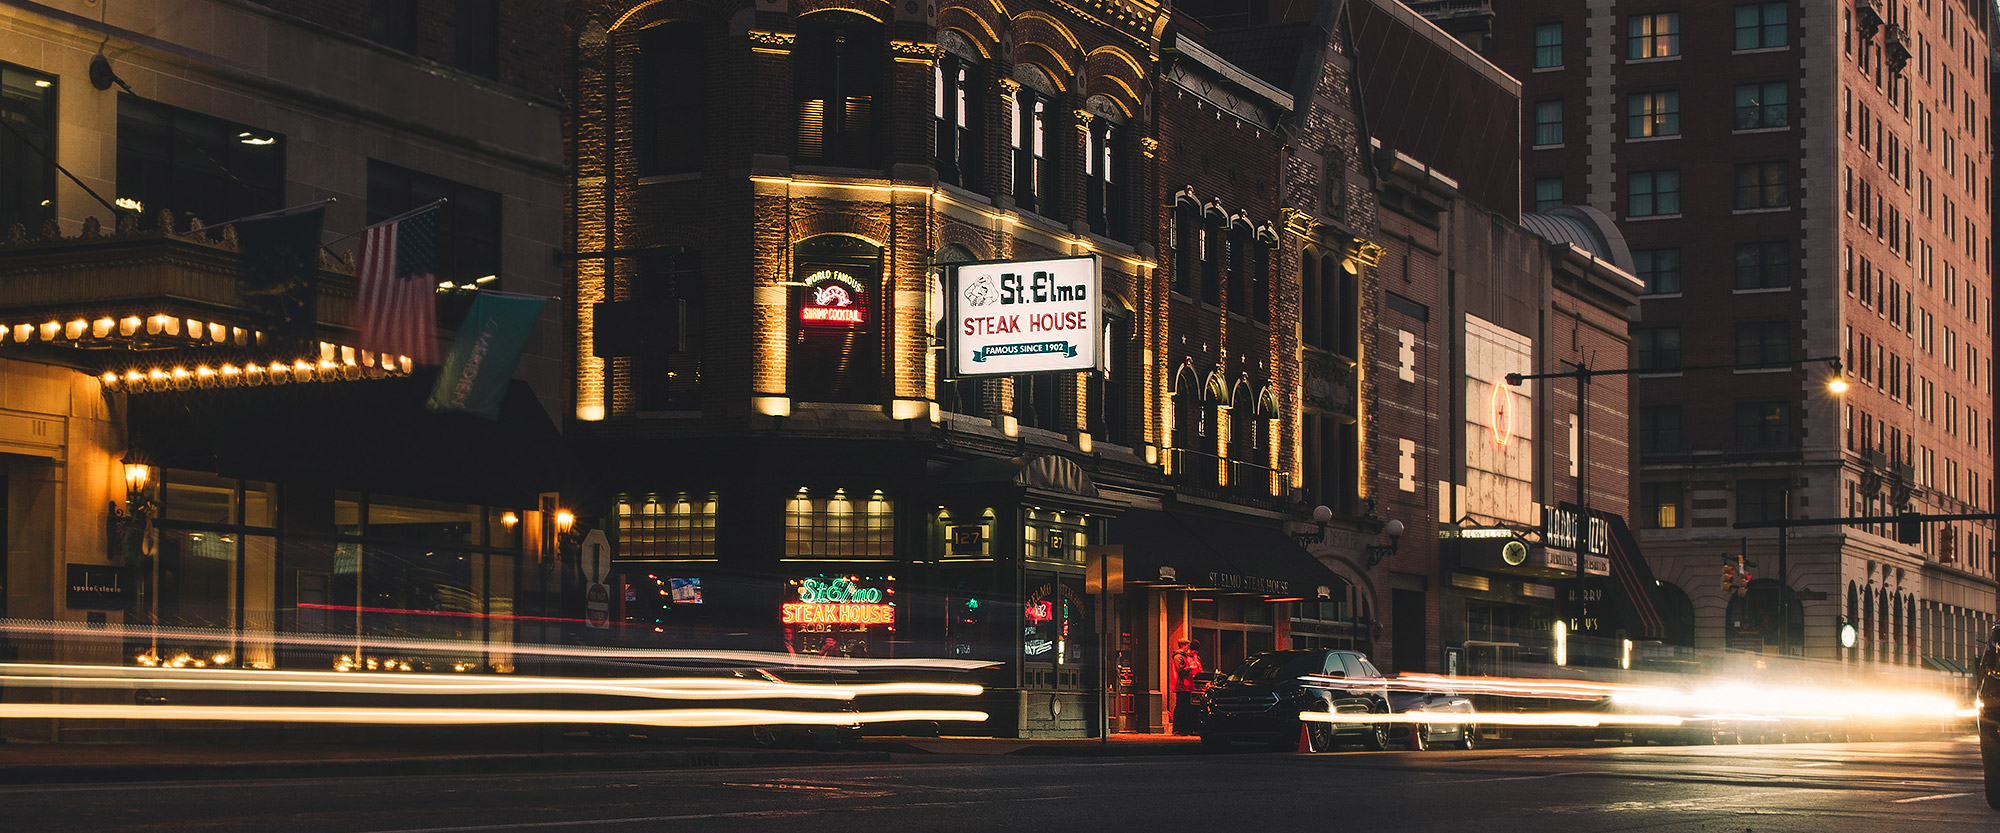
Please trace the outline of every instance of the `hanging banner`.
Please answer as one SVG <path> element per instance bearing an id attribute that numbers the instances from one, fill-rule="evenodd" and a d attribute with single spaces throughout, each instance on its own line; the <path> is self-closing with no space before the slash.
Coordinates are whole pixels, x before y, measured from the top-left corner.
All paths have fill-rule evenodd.
<path id="1" fill-rule="evenodd" d="M 444 360 L 437 383 L 427 403 L 430 411 L 461 410 L 492 420 L 498 420 L 499 409 L 529 333 L 548 299 L 539 297 L 506 296 L 483 292 L 477 294 L 450 352 Z"/>
<path id="2" fill-rule="evenodd" d="M 1032 373 L 1104 370 L 1100 265 L 1094 256 L 1055 259 L 956 264 L 952 266 L 950 368 L 954 377 L 999 376 Z"/>

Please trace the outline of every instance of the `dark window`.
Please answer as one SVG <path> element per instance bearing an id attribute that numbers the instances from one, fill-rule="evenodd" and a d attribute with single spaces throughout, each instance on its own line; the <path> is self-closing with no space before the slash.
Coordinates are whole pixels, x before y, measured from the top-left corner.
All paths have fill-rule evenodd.
<path id="1" fill-rule="evenodd" d="M 1252 240 L 1250 250 L 1251 264 L 1250 287 L 1250 317 L 1256 322 L 1268 322 L 1270 317 L 1270 289 L 1273 261 L 1277 254 L 1275 246 L 1260 238 Z"/>
<path id="2" fill-rule="evenodd" d="M 1647 406 L 1641 408 L 1639 424 L 1639 445 L 1641 453 L 1671 453 L 1683 450 L 1682 409 L 1679 405 Z"/>
<path id="3" fill-rule="evenodd" d="M 1350 358 L 1360 358 L 1359 343 L 1362 337 L 1359 324 L 1360 308 L 1360 277 L 1358 267 L 1352 268 L 1354 261 L 1342 259 L 1337 265 L 1330 258 L 1322 261 L 1322 273 L 1338 283 L 1338 296 L 1332 299 L 1336 304 L 1334 319 L 1338 321 L 1339 328 L 1333 335 L 1334 350 Z"/>
<path id="4" fill-rule="evenodd" d="M 1735 288 L 1740 289 L 1751 289 L 1785 287 L 1790 285 L 1790 256 L 1791 244 L 1786 241 L 1767 241 L 1754 243 L 1738 244 L 1735 248 Z"/>
<path id="5" fill-rule="evenodd" d="M 1086 201 L 1091 231 L 1116 239 L 1123 239 L 1128 235 L 1125 184 L 1127 173 L 1123 127 L 1109 122 L 1100 116 L 1091 123 L 1088 153 L 1085 163 Z"/>
<path id="6" fill-rule="evenodd" d="M 1735 130 L 1746 130 L 1784 127 L 1789 126 L 1788 87 L 1785 82 L 1741 83 L 1735 87 Z"/>
<path id="7" fill-rule="evenodd" d="M 1790 423 L 1789 406 L 1783 402 L 1750 402 L 1737 404 L 1735 413 L 1737 441 L 1740 447 L 1748 449 L 1786 448 L 1790 443 Z"/>
<path id="8" fill-rule="evenodd" d="M 638 411 L 686 410 L 699 408 L 704 312 L 703 301 L 705 281 L 698 252 L 679 248 L 643 253 L 639 258 L 639 271 L 631 291 L 641 321 L 672 333 L 671 337 L 651 340 L 644 350 L 632 356 L 631 370 Z"/>
<path id="9" fill-rule="evenodd" d="M 697 171 L 702 167 L 706 134 L 706 76 L 705 39 L 698 23 L 676 22 L 652 26 L 640 32 L 638 61 L 638 108 L 634 118 L 638 136 L 638 165 L 641 176 Z"/>
<path id="10" fill-rule="evenodd" d="M 1549 68 L 1562 66 L 1563 61 L 1563 29 L 1561 23 L 1537 24 L 1534 29 L 1535 46 L 1533 68 Z"/>
<path id="11" fill-rule="evenodd" d="M 1745 479 L 1736 481 L 1736 519 L 1738 523 L 1780 520 L 1788 517 L 1787 509 L 1788 497 L 1787 481 L 1783 479 Z"/>
<path id="12" fill-rule="evenodd" d="M 455 330 L 462 321 L 477 290 L 501 289 L 501 221 L 500 196 L 495 193 L 370 159 L 368 166 L 367 223 L 381 222 L 440 199 L 448 200 L 439 211 L 438 246 L 438 325 Z"/>
<path id="13" fill-rule="evenodd" d="M 1756 209 L 1788 206 L 1789 202 L 1789 183 L 1788 168 L 1786 162 L 1739 163 L 1735 169 L 1735 209 Z"/>
<path id="14" fill-rule="evenodd" d="M 1786 4 L 1779 2 L 1770 2 L 1738 5 L 1735 9 L 1735 36 L 1734 49 L 1741 50 L 1780 47 L 1788 44 L 1788 32 Z"/>
<path id="15" fill-rule="evenodd" d="M 465 71 L 488 77 L 497 75 L 498 19 L 497 0 L 455 0 L 455 64 Z"/>
<path id="16" fill-rule="evenodd" d="M 794 86 L 797 95 L 798 155 L 801 159 L 832 165 L 869 168 L 877 164 L 876 149 L 880 143 L 876 114 L 885 48 L 881 24 L 844 10 L 814 13 L 801 18 L 794 56 L 796 71 Z"/>
<path id="17" fill-rule="evenodd" d="M 1545 211 L 1562 205 L 1564 201 L 1563 187 L 1564 183 L 1561 177 L 1536 178 L 1534 185 L 1534 211 Z"/>
<path id="18" fill-rule="evenodd" d="M 1657 91 L 1645 93 L 1636 93 L 1628 96 L 1628 138 L 1650 138 L 1680 135 L 1678 91 Z"/>
<path id="19" fill-rule="evenodd" d="M 1681 292 L 1681 254 L 1679 248 L 1665 248 L 1632 251 L 1637 275 L 1644 282 L 1646 294 L 1672 294 Z"/>
<path id="20" fill-rule="evenodd" d="M 1014 196 L 1019 206 L 1053 219 L 1058 219 L 1058 196 L 1053 154 L 1057 147 L 1054 131 L 1055 114 L 1051 110 L 1051 99 L 1044 94 L 1029 87 L 1021 87 L 1015 94 L 1014 178 Z"/>
<path id="21" fill-rule="evenodd" d="M 861 238 L 843 235 L 822 235 L 800 242 L 795 249 L 794 283 L 788 316 L 792 336 L 789 352 L 789 390 L 798 401 L 864 403 L 878 403 L 883 399 L 884 359 L 882 336 L 882 254 L 880 248 Z M 860 321 L 851 325 L 808 325 L 800 322 L 800 310 L 815 297 L 816 288 L 841 286 L 849 306 L 860 307 Z"/>
<path id="22" fill-rule="evenodd" d="M 1201 232 L 1202 273 L 1201 301 L 1209 305 L 1221 306 L 1221 294 L 1222 272 L 1227 246 L 1227 222 L 1220 212 L 1212 212 L 1204 216 Z"/>
<path id="23" fill-rule="evenodd" d="M 1228 307 L 1230 312 L 1240 315 L 1248 314 L 1250 305 L 1249 268 L 1254 243 L 1252 230 L 1245 224 L 1237 223 L 1230 226 L 1228 240 Z"/>
<path id="24" fill-rule="evenodd" d="M 1740 364 L 1760 364 L 1787 361 L 1790 357 L 1791 327 L 1786 321 L 1740 323 L 1736 325 L 1735 363 Z"/>
<path id="25" fill-rule="evenodd" d="M 1073 427 L 1064 421 L 1060 393 L 1062 386 L 1073 378 L 1069 373 L 1039 373 L 1030 375 L 1018 375 L 1013 377 L 1014 406 L 1013 413 L 1020 425 L 1061 432 Z"/>
<path id="26" fill-rule="evenodd" d="M 1198 271 L 1202 236 L 1199 208 L 1190 202 L 1180 202 L 1175 205 L 1173 219 L 1171 246 L 1173 254 L 1173 292 L 1186 296 L 1193 296 Z"/>
<path id="27" fill-rule="evenodd" d="M 1680 482 L 1665 483 L 1642 483 L 1640 489 L 1640 520 L 1642 528 L 1653 529 L 1680 528 L 1683 524 L 1681 505 L 1684 490 Z"/>
<path id="28" fill-rule="evenodd" d="M 1534 131 L 1533 146 L 1550 146 L 1563 144 L 1563 103 L 1560 99 L 1535 102 L 1534 119 Z"/>
<path id="29" fill-rule="evenodd" d="M 1633 217 L 1675 215 L 1680 213 L 1680 179 L 1678 170 L 1658 170 L 1654 171 L 1636 171 L 1629 174 L 1628 215 Z"/>
<path id="30" fill-rule="evenodd" d="M 45 222 L 55 217 L 56 178 L 55 78 L 0 64 L 0 119 L 8 129 L 0 129 L 0 235 L 5 235 L 14 224 L 21 224 L 30 239 L 39 235 Z"/>
<path id="31" fill-rule="evenodd" d="M 984 132 L 981 122 L 984 111 L 980 93 L 984 88 L 984 65 L 952 53 L 945 53 L 934 72 L 935 95 L 933 111 L 935 136 L 937 141 L 936 160 L 940 180 L 976 190 L 981 188 L 982 139 Z"/>
<path id="32" fill-rule="evenodd" d="M 370 39 L 389 47 L 406 52 L 415 52 L 417 44 L 417 14 L 420 4 L 409 0 L 370 0 Z"/>
<path id="33" fill-rule="evenodd" d="M 1310 501 L 1326 505 L 1337 513 L 1348 515 L 1359 513 L 1359 452 L 1357 425 L 1334 415 L 1309 412 L 1303 416 L 1302 445 L 1304 482 Z"/>
<path id="34" fill-rule="evenodd" d="M 1107 312 L 1103 348 L 1106 356 L 1107 373 L 1089 375 L 1090 430 L 1093 436 L 1113 444 L 1132 445 L 1130 418 L 1131 382 L 1128 378 L 1132 365 L 1128 352 L 1135 341 L 1132 329 L 1133 317 L 1121 311 Z"/>
<path id="35" fill-rule="evenodd" d="M 1327 295 L 1318 266 L 1320 259 L 1307 252 L 1300 257 L 1301 287 L 1301 315 L 1302 339 L 1307 346 L 1326 347 L 1325 322 L 1326 315 L 1325 302 Z"/>
<path id="36" fill-rule="evenodd" d="M 1681 365 L 1680 328 L 1658 328 L 1635 330 L 1632 338 L 1636 356 L 1636 365 L 1638 369 L 1652 371 L 1665 371 L 1678 369 Z"/>
<path id="37" fill-rule="evenodd" d="M 284 208 L 284 136 L 121 94 L 118 101 L 117 196 L 121 205 L 151 219 L 161 210 L 172 210 L 183 222 L 191 214 L 211 224 Z"/>
<path id="38" fill-rule="evenodd" d="M 1628 59 L 1662 58 L 1680 55 L 1677 11 L 1628 16 Z"/>

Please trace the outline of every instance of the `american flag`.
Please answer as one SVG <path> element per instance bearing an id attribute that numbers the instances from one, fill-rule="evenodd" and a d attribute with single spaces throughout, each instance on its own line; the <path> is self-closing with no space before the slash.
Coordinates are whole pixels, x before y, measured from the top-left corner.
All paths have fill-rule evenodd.
<path id="1" fill-rule="evenodd" d="M 437 285 L 438 209 L 433 207 L 394 221 L 364 229 L 358 253 L 356 312 L 357 347 L 391 356 L 406 356 L 418 364 L 436 363 L 435 298 Z"/>

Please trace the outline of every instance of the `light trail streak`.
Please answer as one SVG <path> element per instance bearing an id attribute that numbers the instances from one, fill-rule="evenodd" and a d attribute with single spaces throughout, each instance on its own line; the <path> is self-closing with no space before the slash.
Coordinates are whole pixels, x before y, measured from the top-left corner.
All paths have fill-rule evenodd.
<path id="1" fill-rule="evenodd" d="M 872 712 L 813 712 L 747 709 L 599 710 L 583 711 L 529 709 L 427 709 L 65 704 L 0 703 L 0 718 L 143 719 L 149 720 L 424 725 L 586 724 L 697 728 L 774 725 L 819 725 L 832 726 L 911 721 L 981 722 L 989 718 L 985 712 L 958 710 L 896 710 Z"/>
<path id="2" fill-rule="evenodd" d="M 1344 713 L 1302 712 L 1299 716 L 1302 721 L 1352 724 L 1401 723 L 1435 725 L 1451 725 L 1455 724 L 1565 727 L 1636 726 L 1681 726 L 1690 719 L 1681 716 L 1580 712 L 1504 713 L 1413 712 L 1388 713 Z"/>
<path id="3" fill-rule="evenodd" d="M 773 651 L 701 650 L 540 645 L 528 643 L 500 644 L 439 640 L 274 633 L 250 634 L 197 628 L 101 625 L 41 620 L 0 619 L 0 633 L 105 641 L 140 639 L 186 640 L 227 646 L 238 642 L 351 650 L 359 643 L 372 651 L 390 650 L 469 654 L 497 652 L 520 656 L 539 656 L 577 659 L 706 662 L 724 662 L 775 669 L 800 668 L 839 670 L 908 669 L 966 671 L 997 666 L 996 661 L 925 658 L 868 658 L 822 657 Z"/>
<path id="4" fill-rule="evenodd" d="M 902 682 L 828 685 L 778 682 L 720 676 L 727 669 L 719 669 L 716 677 L 628 678 L 607 679 L 528 676 L 388 674 L 220 669 L 178 669 L 96 665 L 82 666 L 0 663 L 0 683 L 22 686 L 90 688 L 154 688 L 178 690 L 216 689 L 396 694 L 585 694 L 641 697 L 654 699 L 785 698 L 848 700 L 871 695 L 915 695 L 976 696 L 984 689 L 974 684 Z"/>

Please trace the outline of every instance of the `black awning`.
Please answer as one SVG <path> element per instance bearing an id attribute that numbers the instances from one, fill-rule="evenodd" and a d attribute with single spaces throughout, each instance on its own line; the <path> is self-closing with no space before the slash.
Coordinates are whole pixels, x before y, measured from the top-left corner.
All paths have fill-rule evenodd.
<path id="1" fill-rule="evenodd" d="M 1165 511 L 1129 510 L 1113 521 L 1114 534 L 1123 545 L 1126 581 L 1256 593 L 1270 597 L 1317 598 L 1323 586 L 1330 593 L 1347 582 L 1274 527 Z"/>
<path id="2" fill-rule="evenodd" d="M 1639 544 L 1622 516 L 1603 511 L 1578 509 L 1574 504 L 1562 503 L 1561 508 L 1605 519 L 1609 528 L 1609 559 L 1612 572 L 1607 583 L 1612 589 L 1610 597 L 1619 613 L 1622 626 L 1632 638 L 1646 640 L 1661 640 L 1665 638 L 1665 624 L 1657 598 L 1657 582 L 1639 548 Z"/>
<path id="3" fill-rule="evenodd" d="M 431 412 L 424 407 L 437 371 L 428 367 L 408 377 L 323 383 L 139 393 L 130 394 L 131 446 L 148 451 L 161 466 L 211 471 L 250 479 L 322 483 L 339 488 L 502 505 L 531 506 L 537 493 L 581 489 L 580 468 L 526 382 L 513 380 L 496 422 L 459 412 Z"/>

